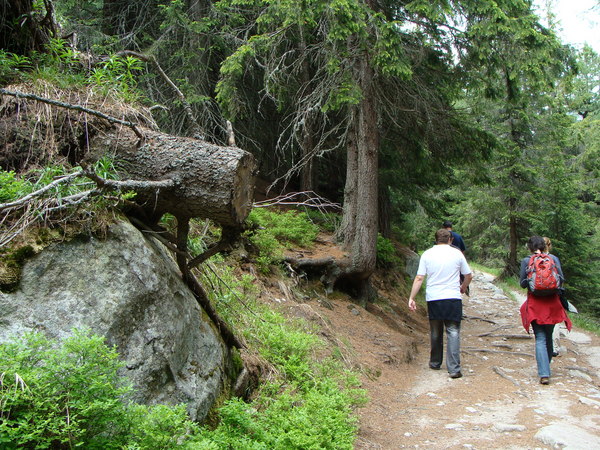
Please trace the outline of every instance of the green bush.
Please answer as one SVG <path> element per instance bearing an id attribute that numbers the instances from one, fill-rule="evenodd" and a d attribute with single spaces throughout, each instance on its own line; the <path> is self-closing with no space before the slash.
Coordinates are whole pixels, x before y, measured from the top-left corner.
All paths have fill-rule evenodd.
<path id="1" fill-rule="evenodd" d="M 126 408 L 121 399 L 130 389 L 117 374 L 120 365 L 116 352 L 105 345 L 101 337 L 88 335 L 84 332 L 75 331 L 72 337 L 65 340 L 60 347 L 54 348 L 53 343 L 40 334 L 27 334 L 20 340 L 0 346 L 0 364 L 2 368 L 0 414 L 0 445 L 19 447 L 52 448 L 70 447 L 84 445 L 88 448 L 118 448 L 118 443 L 123 442 L 122 434 L 126 417 Z"/>
<path id="2" fill-rule="evenodd" d="M 379 267 L 387 268 L 392 267 L 400 263 L 401 261 L 396 252 L 396 249 L 393 244 L 390 240 L 378 234 L 377 238 L 376 249 L 376 260 Z"/>
<path id="3" fill-rule="evenodd" d="M 128 431 L 128 442 L 127 449 L 166 449 L 177 448 L 187 441 L 192 441 L 194 437 L 199 431 L 199 426 L 190 421 L 184 405 L 173 406 L 157 405 L 151 407 L 143 405 L 131 405 L 128 409 L 130 427 Z"/>
<path id="4" fill-rule="evenodd" d="M 586 303 L 584 304 L 582 308 L 585 312 L 589 314 L 596 319 L 600 319 L 600 298 L 590 298 L 592 299 L 588 299 Z"/>
<path id="5" fill-rule="evenodd" d="M 312 369 L 310 364 L 312 353 L 321 345 L 321 341 L 315 336 L 298 327 L 292 326 L 286 322 L 284 317 L 272 310 L 264 310 L 261 315 L 266 326 L 259 327 L 256 331 L 258 335 L 256 340 L 260 343 L 259 352 L 264 358 L 276 366 L 286 377 L 288 381 L 299 383 L 307 381 L 312 376 Z"/>
<path id="6" fill-rule="evenodd" d="M 337 213 L 332 213 L 324 212 L 310 208 L 306 208 L 305 212 L 310 220 L 324 230 L 331 233 L 335 232 L 339 228 L 341 221 L 341 215 Z"/>
<path id="7" fill-rule="evenodd" d="M 339 374 L 335 378 L 330 375 L 319 377 L 317 372 L 313 373 L 314 378 L 310 384 L 295 386 L 284 386 L 275 384 L 263 389 L 261 397 L 257 399 L 258 409 L 237 399 L 228 400 L 219 410 L 221 421 L 215 430 L 204 429 L 198 442 L 208 449 L 238 448 L 251 449 L 278 449 L 282 450 L 295 449 L 352 449 L 358 426 L 357 420 L 352 411 L 352 406 L 364 403 L 365 399 L 364 394 L 356 394 L 357 390 L 354 385 L 340 386 L 339 375 L 345 373 L 338 367 Z"/>
<path id="8" fill-rule="evenodd" d="M 278 312 L 257 301 L 251 278 L 247 275 L 240 280 L 236 280 L 230 268 L 218 261 L 211 270 L 204 272 L 205 282 L 213 287 L 209 293 L 221 316 L 238 329 L 243 330 L 245 342 L 271 364 L 274 370 L 269 382 L 261 385 L 252 404 L 247 404 L 237 399 L 229 400 L 218 410 L 220 421 L 215 430 L 204 429 L 195 444 L 207 449 L 239 448 L 250 449 L 351 449 L 357 432 L 357 421 L 352 408 L 365 404 L 366 398 L 365 391 L 359 388 L 359 381 L 355 374 L 344 369 L 340 361 L 331 357 L 319 361 L 317 355 L 323 355 L 323 342 L 309 325 L 302 321 L 291 321 Z"/>
<path id="9" fill-rule="evenodd" d="M 267 232 L 273 236 L 279 241 L 286 244 L 294 244 L 306 247 L 310 247 L 316 238 L 319 231 L 318 227 L 311 222 L 306 213 L 299 212 L 292 210 L 285 212 L 281 212 L 264 208 L 256 208 L 251 211 L 248 219 L 250 223 L 262 228 Z"/>
<path id="10" fill-rule="evenodd" d="M 188 418 L 184 406 L 173 407 L 161 405 L 149 407 L 126 402 L 132 388 L 117 372 L 122 365 L 115 350 L 107 347 L 102 337 L 93 335 L 86 331 L 74 330 L 73 334 L 59 345 L 38 333 L 29 333 L 14 341 L 0 345 L 0 448 L 75 448 L 97 449 L 126 448 L 130 449 L 161 448 L 173 448 L 191 438 L 199 430 Z"/>
<path id="11" fill-rule="evenodd" d="M 5 172 L 7 171 L 0 170 L 0 202 L 4 203 L 16 200 L 32 191 L 31 184 L 25 180 L 18 178 L 13 171 Z"/>
<path id="12" fill-rule="evenodd" d="M 280 212 L 263 208 L 256 208 L 251 211 L 247 221 L 254 229 L 247 233 L 248 240 L 258 249 L 258 256 L 255 261 L 262 273 L 269 273 L 271 265 L 281 261 L 284 249 L 293 245 L 304 247 L 311 247 L 318 234 L 320 228 L 311 222 L 306 213 L 294 211 Z"/>
<path id="13" fill-rule="evenodd" d="M 9 84 L 13 81 L 17 79 L 21 70 L 31 70 L 32 66 L 30 58 L 5 51 L 0 48 L 0 84 L 4 86 Z"/>

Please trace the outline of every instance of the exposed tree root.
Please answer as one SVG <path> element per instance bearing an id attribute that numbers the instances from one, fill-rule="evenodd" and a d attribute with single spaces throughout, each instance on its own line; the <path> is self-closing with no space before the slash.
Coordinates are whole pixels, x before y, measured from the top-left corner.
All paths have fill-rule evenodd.
<path id="1" fill-rule="evenodd" d="M 503 378 L 509 381 L 515 385 L 515 386 L 520 387 L 520 383 L 519 383 L 511 377 L 505 373 L 502 369 L 496 366 L 495 365 L 492 369 L 493 371 Z"/>
<path id="2" fill-rule="evenodd" d="M 501 350 L 486 349 L 482 348 L 481 349 L 477 348 L 466 348 L 465 350 L 476 352 L 491 353 L 495 353 L 506 354 L 523 356 L 534 357 L 534 355 L 530 353 L 522 352 L 507 351 Z"/>

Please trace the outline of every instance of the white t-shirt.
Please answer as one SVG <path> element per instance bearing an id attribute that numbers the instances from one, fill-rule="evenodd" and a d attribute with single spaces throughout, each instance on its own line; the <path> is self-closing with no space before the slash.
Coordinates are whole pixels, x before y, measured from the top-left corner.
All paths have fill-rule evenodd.
<path id="1" fill-rule="evenodd" d="M 417 275 L 421 275 L 426 276 L 426 300 L 430 301 L 446 299 L 461 299 L 460 284 L 460 274 L 466 275 L 472 272 L 462 252 L 456 248 L 443 244 L 441 245 L 436 245 L 423 253 L 420 259 Z"/>

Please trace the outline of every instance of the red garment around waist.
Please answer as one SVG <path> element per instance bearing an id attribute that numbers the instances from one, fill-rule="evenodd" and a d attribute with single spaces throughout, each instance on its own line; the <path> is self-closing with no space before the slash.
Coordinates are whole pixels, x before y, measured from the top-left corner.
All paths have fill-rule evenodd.
<path id="1" fill-rule="evenodd" d="M 561 303 L 558 294 L 542 297 L 535 296 L 530 292 L 527 293 L 527 299 L 523 304 L 520 309 L 522 321 L 525 330 L 529 332 L 530 323 L 535 320 L 540 325 L 556 324 L 564 321 L 569 331 L 571 330 L 572 324 Z"/>

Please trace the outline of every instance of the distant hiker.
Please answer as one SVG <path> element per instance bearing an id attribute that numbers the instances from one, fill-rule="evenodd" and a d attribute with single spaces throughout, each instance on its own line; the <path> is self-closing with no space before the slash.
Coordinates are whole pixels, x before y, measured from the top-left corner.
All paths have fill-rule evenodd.
<path id="1" fill-rule="evenodd" d="M 528 288 L 527 299 L 523 304 L 520 309 L 523 326 L 528 333 L 531 325 L 535 336 L 535 352 L 537 364 L 537 369 L 541 384 L 549 384 L 550 372 L 550 364 L 553 354 L 552 334 L 556 323 L 565 322 L 567 329 L 571 329 L 571 322 L 561 303 L 558 291 L 562 286 L 564 279 L 559 259 L 555 256 L 546 254 L 546 244 L 543 238 L 539 236 L 531 236 L 526 244 L 532 255 L 524 258 L 521 263 L 520 274 L 520 285 L 524 288 Z M 543 295 L 544 286 L 539 287 L 538 284 L 544 284 L 548 278 L 554 278 L 554 276 L 548 277 L 549 273 L 555 270 L 558 275 L 558 289 L 552 288 L 553 293 Z M 539 289 L 539 294 L 531 291 Z"/>
<path id="2" fill-rule="evenodd" d="M 430 369 L 440 370 L 443 358 L 443 334 L 445 326 L 447 339 L 446 366 L 451 378 L 458 378 L 462 377 L 460 362 L 460 327 L 462 316 L 462 299 L 461 294 L 465 293 L 472 279 L 471 270 L 462 252 L 452 246 L 452 235 L 450 231 L 442 228 L 436 232 L 435 239 L 436 244 L 422 254 L 416 276 L 413 283 L 408 303 L 409 309 L 416 310 L 415 297 L 419 291 L 426 276 L 426 297 L 430 327 L 431 350 L 429 364 Z M 461 274 L 465 277 L 463 282 L 459 285 L 459 278 Z"/>
<path id="3" fill-rule="evenodd" d="M 443 228 L 451 232 L 453 239 L 451 245 L 452 246 L 460 250 L 464 253 L 466 250 L 466 246 L 462 237 L 460 234 L 452 230 L 453 223 L 447 220 L 443 222 L 442 227 Z M 464 280 L 464 277 L 461 273 L 459 283 L 462 284 Z M 466 294 L 469 295 L 469 289 L 467 289 Z"/>
<path id="4" fill-rule="evenodd" d="M 445 220 L 442 225 L 442 228 L 446 229 L 451 232 L 453 239 L 452 246 L 457 248 L 463 252 L 463 254 L 466 250 L 466 246 L 462 237 L 460 234 L 452 230 L 453 224 L 451 221 Z"/>

